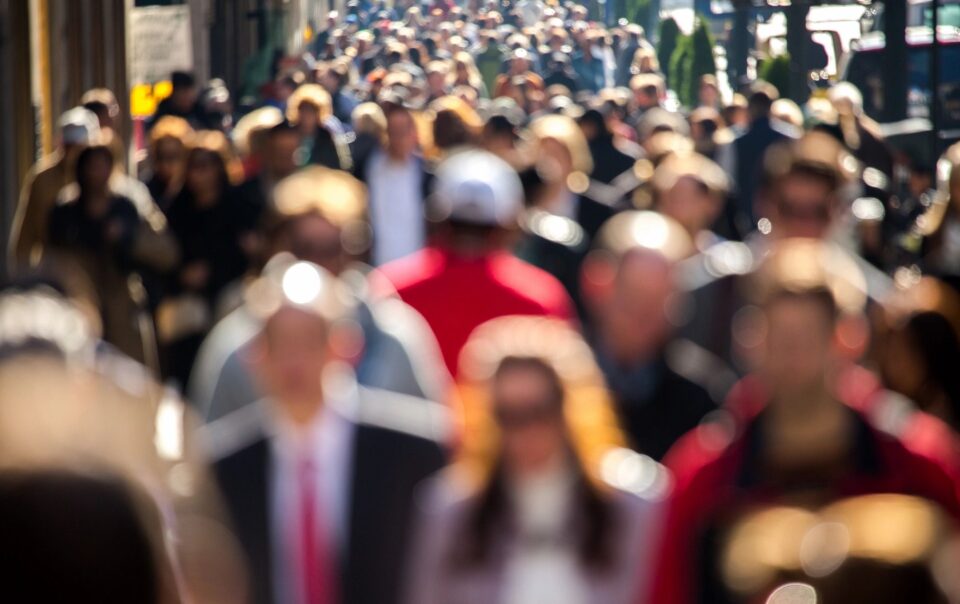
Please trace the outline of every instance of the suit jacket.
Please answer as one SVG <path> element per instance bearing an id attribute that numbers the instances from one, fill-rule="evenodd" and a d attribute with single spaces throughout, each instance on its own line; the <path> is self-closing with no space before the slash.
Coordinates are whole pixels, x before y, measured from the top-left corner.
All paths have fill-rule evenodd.
<path id="1" fill-rule="evenodd" d="M 347 500 L 348 520 L 346 546 L 339 560 L 341 604 L 390 604 L 397 601 L 401 582 L 401 568 L 407 549 L 415 486 L 445 464 L 445 456 L 440 444 L 446 433 L 446 409 L 419 399 L 361 388 L 357 390 L 358 409 L 355 424 L 349 492 Z M 263 430 L 264 410 L 261 402 L 210 425 L 207 434 L 215 450 L 224 447 L 229 451 L 215 462 L 215 471 L 240 543 L 247 556 L 252 584 L 252 601 L 257 604 L 287 604 L 275 601 L 272 574 L 271 520 L 272 448 Z"/>
<path id="2" fill-rule="evenodd" d="M 632 449 L 660 461 L 676 441 L 699 424 L 706 415 L 717 409 L 718 402 L 737 378 L 717 358 L 692 343 L 680 340 L 667 346 L 660 358 L 646 367 L 624 371 L 616 367 L 599 349 L 596 356 L 615 400 L 622 427 L 628 436 Z"/>

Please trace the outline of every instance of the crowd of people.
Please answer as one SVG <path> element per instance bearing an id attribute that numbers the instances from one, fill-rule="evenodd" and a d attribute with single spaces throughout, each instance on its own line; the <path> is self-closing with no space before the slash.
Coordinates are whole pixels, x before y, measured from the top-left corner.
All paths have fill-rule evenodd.
<path id="1" fill-rule="evenodd" d="M 279 56 L 259 98 L 233 102 L 226 84 L 174 72 L 171 92 L 148 123 L 144 158 L 126 151 L 119 105 L 110 90 L 94 89 L 58 120 L 59 148 L 28 175 L 8 240 L 9 282 L 0 292 L 0 521 L 10 542 L 0 572 L 11 601 L 140 602 L 250 602 L 258 604 L 666 604 L 776 602 L 960 603 L 956 530 L 960 506 L 960 145 L 924 171 L 885 142 L 855 87 L 839 82 L 801 107 L 761 80 L 730 91 L 711 73 L 700 78 L 698 107 L 679 107 L 643 28 L 625 21 L 609 26 L 583 5 L 527 0 L 382 4 L 351 0 L 343 16 L 331 11 L 301 56 Z"/>

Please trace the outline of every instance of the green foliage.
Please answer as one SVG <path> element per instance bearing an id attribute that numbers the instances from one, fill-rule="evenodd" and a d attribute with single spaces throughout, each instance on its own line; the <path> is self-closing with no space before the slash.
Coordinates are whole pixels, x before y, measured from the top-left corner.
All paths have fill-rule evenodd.
<path id="1" fill-rule="evenodd" d="M 699 101 L 699 83 L 701 76 L 709 74 L 716 75 L 717 69 L 713 52 L 714 42 L 707 25 L 707 20 L 698 17 L 694 32 L 689 36 L 680 35 L 676 48 L 669 61 L 668 78 L 668 84 L 676 93 L 680 101 L 683 105 L 691 108 L 696 107 Z"/>
<path id="2" fill-rule="evenodd" d="M 701 16 L 697 20 L 697 24 L 692 36 L 692 56 L 690 62 L 690 71 L 685 82 L 689 88 L 687 92 L 690 107 L 694 107 L 698 104 L 699 96 L 699 82 L 701 77 L 705 75 L 716 75 L 717 69 L 713 51 L 714 47 L 714 40 L 709 30 L 707 20 Z"/>
<path id="3" fill-rule="evenodd" d="M 676 92 L 682 104 L 688 105 L 686 95 L 689 89 L 689 84 L 688 77 L 690 73 L 693 54 L 692 38 L 681 34 L 679 38 L 675 49 L 669 61 L 669 68 L 666 73 L 669 87 Z"/>
<path id="4" fill-rule="evenodd" d="M 769 57 L 760 62 L 758 69 L 758 77 L 775 86 L 782 96 L 789 96 L 790 76 L 790 56 L 788 52 L 774 57 Z"/>
<path id="5" fill-rule="evenodd" d="M 657 57 L 660 64 L 660 69 L 669 77 L 670 72 L 669 68 L 671 60 L 682 34 L 676 22 L 672 17 L 659 22 L 657 41 Z"/>
<path id="6" fill-rule="evenodd" d="M 623 15 L 632 22 L 647 28 L 651 22 L 652 12 L 652 0 L 626 0 L 626 9 Z"/>

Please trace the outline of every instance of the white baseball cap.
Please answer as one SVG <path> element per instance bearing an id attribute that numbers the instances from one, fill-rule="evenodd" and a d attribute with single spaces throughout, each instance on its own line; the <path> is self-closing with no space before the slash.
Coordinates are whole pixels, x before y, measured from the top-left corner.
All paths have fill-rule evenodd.
<path id="1" fill-rule="evenodd" d="M 437 169 L 433 200 L 433 216 L 440 221 L 451 220 L 479 225 L 511 227 L 515 225 L 521 209 L 524 195 L 519 176 L 510 165 L 495 155 L 485 151 L 471 149 L 456 153 L 441 163 Z"/>
<path id="2" fill-rule="evenodd" d="M 93 112 L 83 107 L 75 107 L 63 113 L 58 121 L 58 126 L 63 144 L 87 145 L 92 140 L 100 136 L 99 120 Z"/>

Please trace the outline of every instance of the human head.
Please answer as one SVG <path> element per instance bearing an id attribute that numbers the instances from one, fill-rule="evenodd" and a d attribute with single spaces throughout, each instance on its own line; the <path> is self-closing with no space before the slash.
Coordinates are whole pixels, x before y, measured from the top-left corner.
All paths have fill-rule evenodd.
<path id="1" fill-rule="evenodd" d="M 441 95 L 445 94 L 449 69 L 447 64 L 441 61 L 431 61 L 427 66 L 425 70 L 428 90 L 432 95 Z"/>
<path id="2" fill-rule="evenodd" d="M 660 70 L 659 61 L 655 52 L 651 48 L 643 47 L 639 47 L 635 52 L 632 62 L 631 69 L 631 73 L 635 75 L 640 74 L 657 74 Z"/>
<path id="3" fill-rule="evenodd" d="M 716 76 L 711 74 L 707 74 L 700 77 L 698 96 L 700 105 L 707 107 L 718 107 L 720 103 L 720 94 L 719 87 Z"/>
<path id="4" fill-rule="evenodd" d="M 883 341 L 880 362 L 880 370 L 886 386 L 908 397 L 924 411 L 940 418 L 957 430 L 960 425 L 960 374 L 955 370 L 956 359 L 960 358 L 960 343 L 956 329 L 944 315 L 937 311 L 927 310 L 913 314 L 899 322 Z"/>
<path id="5" fill-rule="evenodd" d="M 387 140 L 386 147 L 388 155 L 395 161 L 406 161 L 415 153 L 419 145 L 418 131 L 414 117 L 410 110 L 401 105 L 391 105 L 385 110 Z"/>
<path id="6" fill-rule="evenodd" d="M 790 239 L 776 243 L 750 281 L 763 324 L 758 327 L 760 342 L 755 359 L 759 376 L 774 399 L 781 398 L 794 402 L 807 398 L 811 399 L 833 392 L 838 369 L 846 365 L 838 331 L 842 319 L 861 317 L 866 300 L 866 285 L 865 278 L 854 260 L 838 246 L 813 239 Z"/>
<path id="7" fill-rule="evenodd" d="M 333 95 L 339 92 L 349 81 L 349 66 L 343 62 L 337 61 L 329 65 L 320 78 L 319 82 L 322 86 L 329 94 Z"/>
<path id="8" fill-rule="evenodd" d="M 452 96 L 444 96 L 430 104 L 430 109 L 434 113 L 433 132 L 433 141 L 438 150 L 444 152 L 456 147 L 475 144 L 478 139 L 482 125 L 482 121 L 476 111 L 460 98 Z"/>
<path id="9" fill-rule="evenodd" d="M 208 130 L 199 132 L 194 136 L 192 146 L 187 156 L 184 187 L 195 195 L 222 195 L 232 184 L 238 184 L 242 177 L 241 171 L 228 140 L 224 134 L 218 131 Z"/>
<path id="10" fill-rule="evenodd" d="M 360 182 L 345 172 L 311 165 L 280 181 L 274 190 L 267 231 L 269 252 L 273 255 L 286 252 L 301 260 L 311 262 L 336 275 L 341 273 L 352 259 L 363 255 L 369 247 L 368 227 L 366 219 L 366 190 Z"/>
<path id="11" fill-rule="evenodd" d="M 81 97 L 81 106 L 93 112 L 97 117 L 101 129 L 107 129 L 116 130 L 117 125 L 116 121 L 120 114 L 120 109 L 115 95 L 109 89 L 103 88 L 96 88 L 88 91 Z"/>
<path id="12" fill-rule="evenodd" d="M 291 174 L 298 169 L 297 152 L 301 143 L 300 133 L 297 128 L 286 120 L 272 127 L 267 132 L 265 149 L 262 158 L 267 175 L 271 178 L 278 180 Z"/>
<path id="13" fill-rule="evenodd" d="M 115 161 L 112 149 L 107 142 L 103 141 L 84 148 L 78 155 L 75 168 L 76 174 L 76 183 L 80 186 L 81 195 L 106 193 L 109 189 L 109 183 L 113 170 Z"/>
<path id="14" fill-rule="evenodd" d="M 566 323 L 554 319 L 514 316 L 494 319 L 478 327 L 471 335 L 460 356 L 460 390 L 464 398 L 465 438 L 460 452 L 461 462 L 482 479 L 489 479 L 499 468 L 520 479 L 535 476 L 567 458 L 592 484 L 600 484 L 599 473 L 604 456 L 624 442 L 599 370 L 588 345 L 578 333 Z"/>
<path id="15" fill-rule="evenodd" d="M 773 102 L 771 108 L 771 117 L 802 131 L 804 125 L 803 112 L 795 102 L 790 99 L 780 98 Z"/>
<path id="16" fill-rule="evenodd" d="M 655 169 L 653 181 L 656 210 L 676 220 L 692 238 L 711 228 L 723 210 L 728 190 L 728 180 L 725 173 L 716 163 L 697 153 L 674 153 L 665 158 Z"/>
<path id="17" fill-rule="evenodd" d="M 125 602 L 159 603 L 164 589 L 169 587 L 161 576 L 163 548 L 155 542 L 159 527 L 151 526 L 158 513 L 149 507 L 151 500 L 145 496 L 136 497 L 130 484 L 119 476 L 50 469 L 5 471 L 0 475 L 0 520 L 5 542 L 16 554 L 7 559 L 0 574 L 3 579 L 5 596 L 18 601 L 61 601 L 118 603 Z"/>
<path id="18" fill-rule="evenodd" d="M 74 149 L 79 149 L 89 144 L 100 137 L 100 128 L 96 115 L 88 109 L 81 107 L 77 107 L 64 112 L 58 121 L 58 127 L 60 134 L 60 144 L 65 151 L 70 152 Z"/>
<path id="19" fill-rule="evenodd" d="M 172 91 L 170 97 L 172 103 L 175 109 L 181 113 L 187 113 L 193 109 L 197 101 L 199 93 L 195 77 L 192 73 L 183 71 L 174 71 L 171 76 Z"/>
<path id="20" fill-rule="evenodd" d="M 312 136 L 324 121 L 333 114 L 331 96 L 324 88 L 317 84 L 303 84 L 296 89 L 288 100 L 287 105 L 286 117 L 293 124 L 306 136 Z"/>
<path id="21" fill-rule="evenodd" d="M 582 181 L 593 172 L 593 161 L 586 138 L 579 125 L 571 118 L 564 115 L 549 115 L 534 119 L 529 128 L 536 144 L 536 155 L 539 169 L 543 177 L 550 182 L 561 182 L 568 186 L 570 177 L 575 173 L 580 173 L 578 179 Z"/>
<path id="22" fill-rule="evenodd" d="M 354 131 L 359 135 L 369 135 L 381 142 L 385 140 L 387 129 L 387 120 L 383 110 L 378 104 L 371 102 L 362 103 L 355 108 L 351 116 L 351 121 Z"/>
<path id="23" fill-rule="evenodd" d="M 714 107 L 699 107 L 691 113 L 689 118 L 690 124 L 690 133 L 698 152 L 712 157 L 717 145 L 717 135 L 722 129 L 724 124 L 719 112 Z"/>
<path id="24" fill-rule="evenodd" d="M 774 86 L 761 80 L 759 80 L 753 84 L 750 94 L 747 99 L 747 106 L 748 112 L 752 121 L 769 118 L 773 102 L 779 98 L 779 93 Z"/>
<path id="25" fill-rule="evenodd" d="M 240 156 L 245 160 L 249 158 L 261 158 L 266 150 L 268 134 L 270 129 L 284 121 L 283 113 L 275 107 L 262 107 L 251 112 L 239 119 L 231 134 L 235 146 Z"/>
<path id="26" fill-rule="evenodd" d="M 781 144 L 769 150 L 764 161 L 764 174 L 759 193 L 759 213 L 770 221 L 761 225 L 761 230 L 778 237 L 802 237 L 823 238 L 829 233 L 838 210 L 842 188 L 854 172 L 856 163 L 836 139 L 822 132 L 813 132 L 794 142 Z"/>
<path id="27" fill-rule="evenodd" d="M 163 116 L 154 126 L 150 133 L 149 154 L 153 176 L 166 184 L 178 181 L 183 178 L 186 165 L 186 155 L 192 140 L 194 132 L 187 121 L 181 118 L 173 116 Z"/>
<path id="28" fill-rule="evenodd" d="M 289 422 L 295 425 L 308 425 L 322 408 L 324 401 L 323 377 L 326 368 L 337 358 L 335 331 L 347 315 L 349 299 L 334 276 L 320 267 L 283 254 L 268 262 L 261 276 L 249 286 L 245 294 L 247 308 L 261 323 L 261 329 L 254 343 L 251 359 L 255 373 L 274 408 Z"/>
<path id="29" fill-rule="evenodd" d="M 634 96 L 634 103 L 637 108 L 644 110 L 659 106 L 663 92 L 664 87 L 663 78 L 655 74 L 645 74 L 641 73 L 631 79 L 630 88 Z"/>
<path id="30" fill-rule="evenodd" d="M 523 199 L 523 189 L 516 171 L 506 162 L 489 152 L 469 148 L 453 154 L 438 165 L 432 198 L 427 209 L 430 219 L 441 224 L 437 237 L 441 243 L 462 254 L 483 256 L 508 244 L 507 234 L 516 228 Z"/>
<path id="31" fill-rule="evenodd" d="M 630 211 L 621 213 L 608 220 L 597 235 L 595 246 L 582 266 L 581 287 L 592 325 L 597 333 L 604 351 L 618 364 L 628 367 L 654 361 L 673 331 L 679 300 L 675 271 L 676 264 L 694 252 L 692 241 L 680 225 L 667 217 L 651 212 Z"/>

